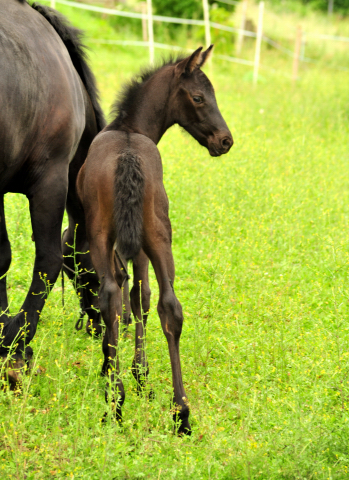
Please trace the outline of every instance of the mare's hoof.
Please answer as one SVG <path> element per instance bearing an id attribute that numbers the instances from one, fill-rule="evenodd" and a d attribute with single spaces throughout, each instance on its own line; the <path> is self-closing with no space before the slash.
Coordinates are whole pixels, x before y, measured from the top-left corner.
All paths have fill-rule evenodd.
<path id="1" fill-rule="evenodd" d="M 100 337 L 102 334 L 102 325 L 99 323 L 95 322 L 93 323 L 89 318 L 87 322 L 86 325 L 86 331 L 90 336 L 95 337 Z"/>
<path id="2" fill-rule="evenodd" d="M 26 368 L 26 363 L 22 358 L 14 361 L 10 360 L 6 362 L 5 367 L 5 376 L 7 377 L 11 391 L 20 391 L 22 383 L 22 377 L 24 373 Z"/>
<path id="3" fill-rule="evenodd" d="M 20 391 L 22 382 L 22 378 L 24 373 L 30 371 L 30 361 L 33 355 L 33 349 L 28 345 L 25 349 L 25 358 L 23 359 L 21 355 L 16 353 L 10 356 L 4 356 L 0 357 L 0 362 L 3 364 L 1 369 L 4 372 L 3 377 L 8 381 L 9 385 L 11 391 Z"/>
<path id="4" fill-rule="evenodd" d="M 14 355 L 12 358 L 4 357 L 1 358 L 3 374 L 3 377 L 8 383 L 10 390 L 16 392 L 20 392 L 21 390 L 23 374 L 28 370 L 28 361 L 25 360 L 17 355 Z"/>

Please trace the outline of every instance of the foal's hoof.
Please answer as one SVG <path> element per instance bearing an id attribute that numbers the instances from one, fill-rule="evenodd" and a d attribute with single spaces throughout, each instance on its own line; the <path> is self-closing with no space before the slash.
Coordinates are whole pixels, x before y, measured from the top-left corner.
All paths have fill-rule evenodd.
<path id="1" fill-rule="evenodd" d="M 144 394 L 149 401 L 153 401 L 155 398 L 155 392 L 151 389 L 147 392 L 146 393 L 145 386 L 146 385 L 143 385 L 137 384 L 137 395 L 143 398 Z"/>
<path id="2" fill-rule="evenodd" d="M 184 422 L 183 421 L 176 432 L 178 436 L 186 435 L 190 436 L 192 432 L 191 427 L 187 419 Z"/>
<path id="3" fill-rule="evenodd" d="M 185 435 L 191 435 L 192 432 L 191 427 L 188 420 L 189 416 L 189 409 L 187 405 L 182 406 L 178 405 L 174 407 L 174 410 L 173 419 L 175 423 L 175 433 L 180 436 Z"/>
<path id="4" fill-rule="evenodd" d="M 121 428 L 122 426 L 122 413 L 120 408 L 116 408 L 114 403 L 113 401 L 114 406 L 112 406 L 112 419 L 115 419 L 117 423 Z M 107 422 L 107 421 L 109 413 L 107 412 L 105 412 L 101 420 L 101 422 L 104 426 Z"/>
<path id="5" fill-rule="evenodd" d="M 98 322 L 92 322 L 89 318 L 86 324 L 86 331 L 89 335 L 93 337 L 95 336 L 100 337 L 102 334 L 102 325 Z"/>

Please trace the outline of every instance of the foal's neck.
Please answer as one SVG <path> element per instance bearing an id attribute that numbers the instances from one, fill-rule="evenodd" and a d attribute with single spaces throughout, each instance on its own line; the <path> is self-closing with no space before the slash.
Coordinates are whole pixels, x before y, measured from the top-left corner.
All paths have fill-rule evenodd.
<path id="1" fill-rule="evenodd" d="M 124 120 L 120 129 L 132 133 L 139 133 L 149 137 L 157 145 L 167 129 L 175 123 L 171 113 L 171 87 L 173 76 L 173 72 L 171 68 L 167 68 L 159 71 L 151 77 L 144 83 L 137 105 L 129 112 Z"/>

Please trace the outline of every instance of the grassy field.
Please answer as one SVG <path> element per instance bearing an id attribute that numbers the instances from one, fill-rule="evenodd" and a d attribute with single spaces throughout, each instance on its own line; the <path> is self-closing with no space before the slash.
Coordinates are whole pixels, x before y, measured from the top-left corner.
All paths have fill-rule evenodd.
<path id="1" fill-rule="evenodd" d="M 57 479 L 115 480 L 134 479 L 167 480 L 288 479 L 347 479 L 349 464 L 349 343 L 348 302 L 349 244 L 348 83 L 346 73 L 311 69 L 303 70 L 296 89 L 284 77 L 265 72 L 263 82 L 254 90 L 247 68 L 213 60 L 211 75 L 221 110 L 236 140 L 229 155 L 214 159 L 190 137 L 174 126 L 158 144 L 163 158 L 165 185 L 170 201 L 174 255 L 176 263 L 176 293 L 183 306 L 185 321 L 180 348 L 185 386 L 190 401 L 193 436 L 184 439 L 174 436 L 170 410 L 171 374 L 167 347 L 156 312 L 157 286 L 152 273 L 152 308 L 149 320 L 147 347 L 150 366 L 149 387 L 156 393 L 153 402 L 137 396 L 135 383 L 130 369 L 134 350 L 132 337 L 120 341 L 122 376 L 126 391 L 123 429 L 111 421 L 102 427 L 100 420 L 105 411 L 104 392 L 105 379 L 99 377 L 102 361 L 101 342 L 73 329 L 78 316 L 78 301 L 68 285 L 63 311 L 59 281 L 44 308 L 36 337 L 32 344 L 41 374 L 25 376 L 22 396 L 1 391 L 0 479 Z M 6 195 L 6 213 L 14 258 L 8 278 L 12 313 L 20 307 L 30 282 L 34 251 L 26 198 L 10 194 Z M 98 80 L 106 113 L 121 83 L 144 64 L 145 51 L 92 44 L 91 61 Z M 107 35 L 106 22 L 83 13 L 61 8 L 77 23 L 98 35 Z"/>

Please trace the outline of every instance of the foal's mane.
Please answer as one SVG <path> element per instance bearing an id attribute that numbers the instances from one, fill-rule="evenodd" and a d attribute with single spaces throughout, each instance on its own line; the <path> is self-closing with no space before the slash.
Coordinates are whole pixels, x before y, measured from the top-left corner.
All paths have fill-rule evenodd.
<path id="1" fill-rule="evenodd" d="M 168 66 L 174 66 L 187 57 L 184 55 L 180 55 L 175 57 L 173 56 L 163 60 L 161 64 L 144 68 L 138 73 L 133 76 L 130 81 L 129 81 L 123 85 L 114 102 L 111 109 L 111 116 L 114 118 L 107 128 L 111 130 L 118 129 L 121 125 L 131 110 L 136 106 L 141 95 L 144 84 L 159 71 Z"/>
<path id="2" fill-rule="evenodd" d="M 72 62 L 86 89 L 91 101 L 95 114 L 98 131 L 102 130 L 105 125 L 104 115 L 99 103 L 99 93 L 97 87 L 95 78 L 87 62 L 86 46 L 82 43 L 82 38 L 84 34 L 81 30 L 74 27 L 70 23 L 64 16 L 55 10 L 49 7 L 41 5 L 35 2 L 31 6 L 47 20 L 59 35 L 68 51 Z M 24 3 L 25 0 L 17 0 Z"/>

